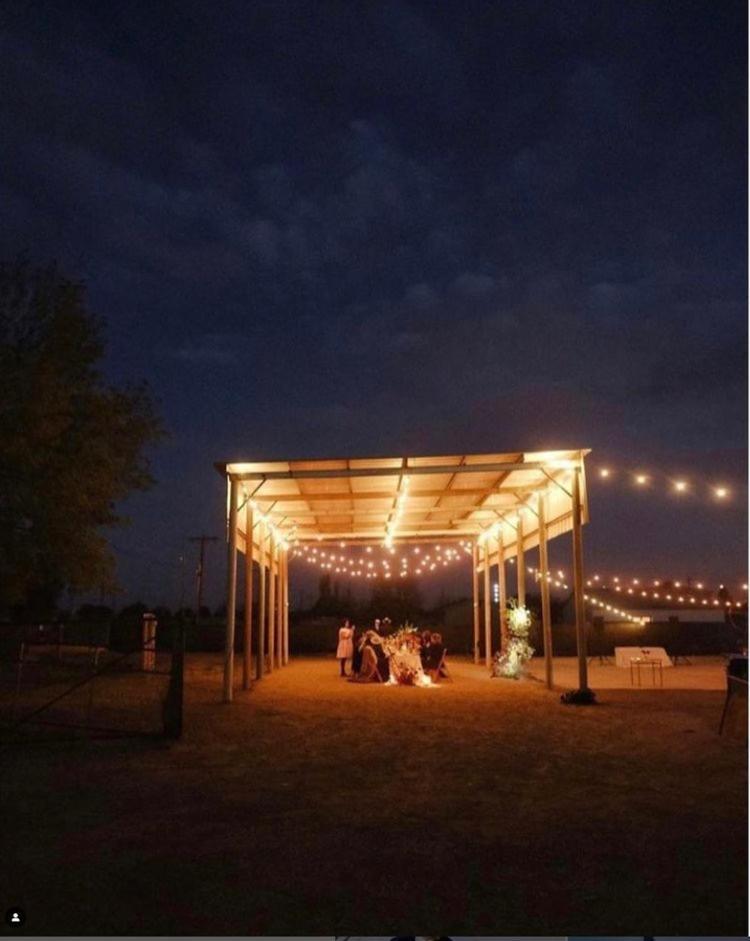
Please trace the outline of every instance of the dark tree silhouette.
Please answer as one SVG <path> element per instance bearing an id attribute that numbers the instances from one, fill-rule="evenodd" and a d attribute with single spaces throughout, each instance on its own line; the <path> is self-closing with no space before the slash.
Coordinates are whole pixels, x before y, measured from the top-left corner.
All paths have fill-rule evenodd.
<path id="1" fill-rule="evenodd" d="M 163 433 L 146 387 L 117 388 L 106 383 L 98 365 L 104 351 L 101 322 L 87 309 L 84 284 L 67 279 L 53 266 L 41 269 L 22 259 L 11 263 L 0 263 L 0 551 L 0 609 L 44 615 L 51 612 L 63 590 L 112 592 L 115 587 L 114 560 L 103 530 L 126 522 L 116 511 L 116 504 L 135 490 L 144 490 L 152 484 L 144 449 Z"/>

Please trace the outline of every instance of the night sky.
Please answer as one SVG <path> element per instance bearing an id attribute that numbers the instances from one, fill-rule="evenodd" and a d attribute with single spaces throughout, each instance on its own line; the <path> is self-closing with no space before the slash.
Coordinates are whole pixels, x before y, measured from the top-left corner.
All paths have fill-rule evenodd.
<path id="1" fill-rule="evenodd" d="M 584 537 L 588 569 L 743 581 L 746 550 L 746 12 L 744 3 L 522 2 L 293 2 L 3 3 L 0 15 L 1 254 L 54 260 L 89 284 L 91 307 L 108 321 L 108 374 L 114 380 L 149 378 L 172 437 L 153 453 L 157 487 L 129 501 L 131 529 L 114 534 L 126 596 L 174 603 L 185 536 L 222 532 L 224 485 L 212 466 L 215 460 L 591 447 L 591 476 L 599 463 L 686 476 L 699 491 L 679 501 L 658 487 L 640 494 L 622 479 L 591 483 L 591 524 Z M 220 602 L 223 552 L 213 548 L 207 600 Z M 735 490 L 730 506 L 712 504 L 704 488 L 718 479 Z M 564 564 L 567 544 L 551 560 Z"/>

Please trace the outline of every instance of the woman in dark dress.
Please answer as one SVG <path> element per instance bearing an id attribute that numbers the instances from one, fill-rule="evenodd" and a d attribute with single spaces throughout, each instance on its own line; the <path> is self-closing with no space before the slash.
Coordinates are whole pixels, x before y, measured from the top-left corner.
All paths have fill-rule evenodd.
<path id="1" fill-rule="evenodd" d="M 423 630 L 421 636 L 421 642 L 419 651 L 423 669 L 426 673 L 430 668 L 430 662 L 431 632 L 428 630 Z"/>
<path id="2" fill-rule="evenodd" d="M 443 643 L 441 634 L 436 632 L 431 635 L 431 643 L 429 649 L 429 655 L 427 671 L 434 683 L 439 680 L 439 671 L 445 648 Z"/>
<path id="3" fill-rule="evenodd" d="M 373 645 L 377 660 L 378 672 L 383 682 L 388 682 L 390 675 L 389 658 L 384 649 L 382 644 L 382 640 L 375 634 L 372 639 Z"/>

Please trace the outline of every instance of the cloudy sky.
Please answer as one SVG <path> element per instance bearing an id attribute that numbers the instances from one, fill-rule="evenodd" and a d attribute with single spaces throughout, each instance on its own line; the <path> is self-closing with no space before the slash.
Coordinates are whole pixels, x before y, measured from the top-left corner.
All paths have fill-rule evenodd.
<path id="1" fill-rule="evenodd" d="M 692 477 L 701 492 L 683 504 L 618 485 L 608 491 L 592 486 L 587 559 L 604 570 L 644 567 L 669 574 L 740 580 L 745 552 L 745 501 L 740 495 L 729 510 L 710 505 L 704 486 L 717 478 L 743 489 L 746 439 L 746 12 L 744 3 L 503 2 L 280 2 L 4 3 L 0 17 L 1 252 L 55 260 L 89 284 L 91 306 L 108 322 L 108 372 L 114 380 L 149 378 L 172 436 L 153 456 L 158 488 L 131 501 L 132 529 L 116 537 L 128 591 L 151 596 L 174 582 L 185 535 L 221 531 L 223 492 L 214 459 L 518 450 L 564 446 L 594 448 L 593 459 Z"/>

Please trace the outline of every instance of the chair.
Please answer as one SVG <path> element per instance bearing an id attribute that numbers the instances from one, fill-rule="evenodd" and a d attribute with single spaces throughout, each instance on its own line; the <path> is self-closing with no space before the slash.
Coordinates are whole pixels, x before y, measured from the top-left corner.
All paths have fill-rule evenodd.
<path id="1" fill-rule="evenodd" d="M 727 691 L 718 731 L 720 736 L 722 734 L 730 703 L 735 698 L 748 698 L 748 658 L 734 655 L 729 658 L 727 666 Z"/>
<path id="2" fill-rule="evenodd" d="M 446 664 L 447 648 L 444 648 L 441 659 L 437 667 L 428 671 L 433 682 L 439 682 L 441 678 L 453 683 L 453 678 L 448 669 Z"/>

